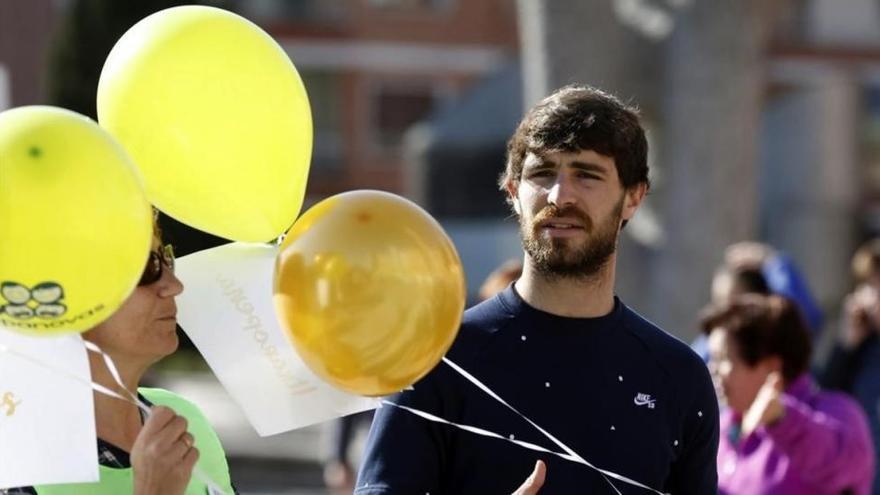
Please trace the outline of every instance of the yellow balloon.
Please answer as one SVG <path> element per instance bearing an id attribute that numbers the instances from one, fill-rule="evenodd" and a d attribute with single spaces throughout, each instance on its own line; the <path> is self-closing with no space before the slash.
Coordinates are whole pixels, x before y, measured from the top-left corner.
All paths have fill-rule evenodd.
<path id="1" fill-rule="evenodd" d="M 201 6 L 185 6 L 163 10 L 140 21 L 121 37 L 107 58 L 99 82 L 97 102 L 99 121 L 128 151 L 144 175 L 148 200 L 165 212 L 191 226 L 227 238 L 242 241 L 264 241 L 276 238 L 289 228 L 301 210 L 307 178 L 312 145 L 312 121 L 307 95 L 298 73 L 281 47 L 266 33 L 242 17 L 220 9 Z"/>
<path id="2" fill-rule="evenodd" d="M 46 335 L 85 331 L 109 317 L 133 290 L 144 269 L 152 239 L 152 214 L 136 169 L 123 149 L 93 121 L 73 112 L 45 105 L 13 109 L 0 113 L 0 326 L 27 334 Z"/>
<path id="3" fill-rule="evenodd" d="M 292 227 L 281 247 L 276 265 L 273 300 L 279 320 L 301 357 L 314 372 L 339 389 L 367 396 L 382 396 L 401 390 L 417 381 L 436 365 L 451 345 L 457 333 L 465 303 L 465 284 L 462 266 L 453 244 L 436 221 L 414 203 L 392 194 L 376 191 L 353 191 L 328 198 L 307 211 Z"/>

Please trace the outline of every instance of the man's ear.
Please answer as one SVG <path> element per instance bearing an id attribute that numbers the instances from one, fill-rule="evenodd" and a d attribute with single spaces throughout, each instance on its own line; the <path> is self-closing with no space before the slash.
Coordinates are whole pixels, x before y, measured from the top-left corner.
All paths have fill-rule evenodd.
<path id="1" fill-rule="evenodd" d="M 624 205 L 622 213 L 622 220 L 630 220 L 638 209 L 647 193 L 648 186 L 647 183 L 641 182 L 626 189 L 625 194 Z"/>
<path id="2" fill-rule="evenodd" d="M 507 200 L 513 207 L 517 215 L 521 215 L 520 206 L 518 200 L 518 183 L 514 181 L 510 180 L 506 184 L 505 188 L 507 192 Z"/>

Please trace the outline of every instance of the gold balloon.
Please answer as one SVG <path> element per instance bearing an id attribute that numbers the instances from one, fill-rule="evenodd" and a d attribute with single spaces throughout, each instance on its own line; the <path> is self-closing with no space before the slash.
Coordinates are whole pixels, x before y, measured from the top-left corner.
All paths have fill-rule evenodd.
<path id="1" fill-rule="evenodd" d="M 457 333 L 465 303 L 465 284 L 462 266 L 453 244 L 436 221 L 414 203 L 395 195 L 377 191 L 352 191 L 326 199 L 307 211 L 292 227 L 281 247 L 276 264 L 273 299 L 279 320 L 301 357 L 316 374 L 340 389 L 366 396 L 382 396 L 404 389 L 428 373 L 446 353 Z"/>

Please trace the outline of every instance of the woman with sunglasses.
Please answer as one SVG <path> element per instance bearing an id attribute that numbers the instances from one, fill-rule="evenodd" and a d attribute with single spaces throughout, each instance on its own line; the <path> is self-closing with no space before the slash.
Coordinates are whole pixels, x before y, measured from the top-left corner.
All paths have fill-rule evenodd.
<path id="1" fill-rule="evenodd" d="M 111 317 L 83 334 L 83 338 L 95 344 L 112 358 L 122 382 L 129 391 L 138 390 L 139 399 L 152 408 L 147 416 L 134 404 L 100 393 L 94 394 L 100 481 L 96 483 L 40 486 L 11 489 L 0 493 L 52 495 L 83 494 L 114 494 L 161 495 L 234 493 L 224 452 L 217 436 L 197 406 L 170 392 L 159 389 L 138 388 L 141 379 L 150 366 L 177 349 L 175 297 L 183 291 L 183 285 L 174 275 L 174 258 L 170 246 L 162 246 L 158 227 L 155 222 L 153 245 L 142 277 L 134 291 Z M 93 381 L 125 397 L 129 394 L 120 388 L 101 355 L 89 352 L 90 368 Z M 203 477 L 208 477 L 215 487 L 210 489 Z M 200 474 L 193 475 L 196 465 Z"/>

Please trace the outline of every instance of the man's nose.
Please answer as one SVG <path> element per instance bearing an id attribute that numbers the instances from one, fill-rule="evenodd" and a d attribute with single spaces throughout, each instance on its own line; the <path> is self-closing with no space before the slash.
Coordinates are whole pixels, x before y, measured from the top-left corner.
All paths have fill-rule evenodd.
<path id="1" fill-rule="evenodd" d="M 548 202 L 560 208 L 575 203 L 574 191 L 570 180 L 564 175 L 561 173 L 551 187 L 548 196 Z"/>

